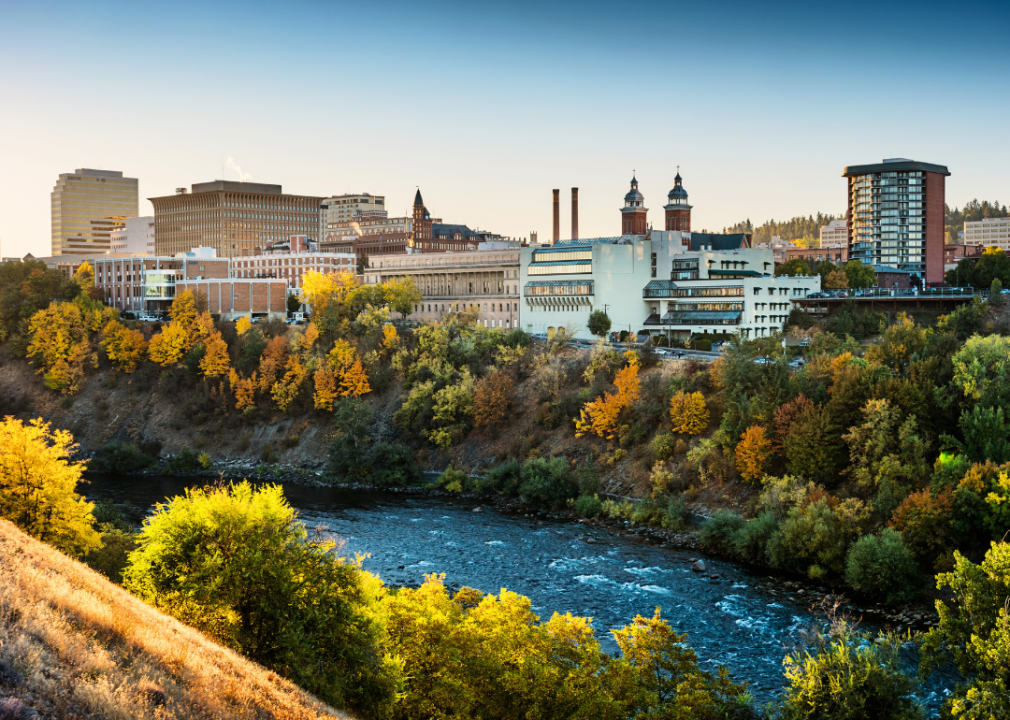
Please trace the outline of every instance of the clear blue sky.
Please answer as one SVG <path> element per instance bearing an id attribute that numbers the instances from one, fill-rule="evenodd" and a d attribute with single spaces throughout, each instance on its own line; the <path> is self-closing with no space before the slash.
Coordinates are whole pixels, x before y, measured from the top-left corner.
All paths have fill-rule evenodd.
<path id="1" fill-rule="evenodd" d="M 580 187 L 582 236 L 619 233 L 619 207 L 634 168 L 656 224 L 679 164 L 694 208 L 693 226 L 713 230 L 749 217 L 753 222 L 845 209 L 844 166 L 900 156 L 949 166 L 947 203 L 960 205 L 974 197 L 1010 203 L 1010 94 L 1010 48 L 1006 40 L 1010 3 L 764 2 L 508 2 L 334 2 L 234 3 L 0 2 L 0 251 L 4 255 L 49 254 L 49 195 L 59 173 L 82 167 L 116 169 L 139 179 L 142 199 L 219 177 L 229 156 L 256 181 L 282 184 L 287 191 L 322 195 L 364 191 L 385 195 L 391 211 L 404 212 L 418 185 L 434 216 L 514 236 L 551 234 L 551 188 L 562 188 L 562 230 L 567 236 L 569 188 Z"/>

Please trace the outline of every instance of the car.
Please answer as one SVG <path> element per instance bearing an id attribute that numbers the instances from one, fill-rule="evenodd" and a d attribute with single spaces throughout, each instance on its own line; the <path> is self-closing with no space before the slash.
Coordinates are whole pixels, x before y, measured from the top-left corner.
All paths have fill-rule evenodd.
<path id="1" fill-rule="evenodd" d="M 160 322 L 160 318 L 153 315 L 143 314 L 138 317 L 138 321 L 145 322 Z"/>
<path id="2" fill-rule="evenodd" d="M 805 365 L 805 361 L 802 357 L 798 357 L 790 361 L 789 365 L 793 367 L 801 367 Z"/>
<path id="3" fill-rule="evenodd" d="M 802 347 L 805 347 L 810 345 L 812 341 L 808 340 L 803 340 L 798 344 Z"/>

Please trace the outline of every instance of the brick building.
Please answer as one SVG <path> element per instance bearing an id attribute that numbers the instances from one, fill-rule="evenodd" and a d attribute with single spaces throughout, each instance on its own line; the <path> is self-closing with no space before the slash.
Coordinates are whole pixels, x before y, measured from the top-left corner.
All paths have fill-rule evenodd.
<path id="1" fill-rule="evenodd" d="M 799 258 L 809 263 L 818 263 L 826 260 L 836 264 L 844 263 L 848 261 L 848 245 L 832 245 L 819 248 L 811 248 L 789 247 L 784 250 L 785 261 L 795 258 Z"/>
<path id="2" fill-rule="evenodd" d="M 284 280 L 291 289 L 301 288 L 303 276 L 311 270 L 325 274 L 344 272 L 356 274 L 356 256 L 352 253 L 336 253 L 306 250 L 301 252 L 274 253 L 240 257 L 232 259 L 232 276 L 236 278 L 276 278 Z"/>

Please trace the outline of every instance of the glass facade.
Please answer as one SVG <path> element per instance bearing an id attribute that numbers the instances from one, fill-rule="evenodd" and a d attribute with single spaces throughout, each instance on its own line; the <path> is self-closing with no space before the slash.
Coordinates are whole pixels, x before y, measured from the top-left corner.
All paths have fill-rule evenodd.
<path id="1" fill-rule="evenodd" d="M 138 179 L 124 178 L 121 172 L 79 169 L 74 173 L 61 174 L 51 194 L 51 255 L 84 254 L 103 254 L 111 250 L 111 232 L 125 228 L 125 218 L 138 216 Z"/>
<path id="2" fill-rule="evenodd" d="M 926 173 L 921 171 L 891 171 L 850 176 L 851 234 L 850 259 L 860 259 L 864 264 L 893 266 L 909 271 L 920 278 L 925 277 L 926 263 L 925 230 L 925 193 Z"/>

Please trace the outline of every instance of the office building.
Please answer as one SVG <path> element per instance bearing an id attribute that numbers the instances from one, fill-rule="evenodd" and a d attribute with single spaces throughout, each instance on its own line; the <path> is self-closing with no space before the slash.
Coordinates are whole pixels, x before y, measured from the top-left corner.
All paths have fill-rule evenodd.
<path id="1" fill-rule="evenodd" d="M 487 328 L 516 328 L 520 326 L 519 260 L 520 250 L 516 243 L 508 242 L 481 243 L 475 251 L 451 251 L 432 253 L 370 255 L 363 279 L 368 285 L 406 278 L 413 280 L 422 296 L 422 302 L 416 306 L 411 319 L 422 322 L 439 320 L 449 313 L 477 307 L 480 312 L 478 318 Z"/>
<path id="2" fill-rule="evenodd" d="M 130 217 L 123 219 L 124 227 L 111 232 L 110 243 L 112 252 L 138 255 L 142 254 L 151 255 L 155 254 L 154 229 L 154 217 L 149 215 L 144 217 Z"/>
<path id="3" fill-rule="evenodd" d="M 966 221 L 964 230 L 963 243 L 971 245 L 994 245 L 1005 251 L 1010 250 L 1010 216 L 1001 218 L 990 218 L 977 221 Z"/>
<path id="4" fill-rule="evenodd" d="M 842 174 L 848 179 L 849 257 L 871 265 L 886 265 L 909 271 L 912 284 L 931 286 L 943 283 L 944 247 L 945 179 L 951 173 L 943 166 L 897 158 L 885 159 L 882 163 L 847 167 Z"/>
<path id="5" fill-rule="evenodd" d="M 348 194 L 329 197 L 322 200 L 320 204 L 320 228 L 318 236 L 321 242 L 326 242 L 326 228 L 366 218 L 385 218 L 388 214 L 383 196 L 374 196 L 368 193 L 361 194 Z"/>
<path id="6" fill-rule="evenodd" d="M 171 256 L 197 246 L 213 247 L 220 257 L 235 257 L 244 254 L 256 254 L 269 245 L 287 239 L 294 234 L 305 235 L 313 241 L 318 241 L 321 197 L 284 194 L 281 185 L 220 181 L 192 184 L 191 192 L 179 187 L 174 195 L 150 198 L 154 211 L 156 255 Z"/>
<path id="7" fill-rule="evenodd" d="M 842 245 L 848 245 L 848 227 L 846 219 L 835 219 L 820 228 L 820 243 L 821 247 Z"/>
<path id="8" fill-rule="evenodd" d="M 233 258 L 231 274 L 237 278 L 277 278 L 285 280 L 288 287 L 294 289 L 301 288 L 303 276 L 311 271 L 327 274 L 343 272 L 357 274 L 356 257 L 353 253 L 336 253 L 305 249 L 286 252 L 269 251 L 263 254 Z"/>
<path id="9" fill-rule="evenodd" d="M 111 233 L 124 227 L 125 218 L 138 216 L 138 179 L 124 177 L 122 172 L 81 168 L 72 173 L 61 174 L 51 194 L 51 255 L 76 254 L 101 254 L 111 251 Z"/>
<path id="10" fill-rule="evenodd" d="M 944 266 L 945 272 L 956 268 L 959 262 L 964 259 L 978 260 L 984 251 L 984 246 L 973 244 L 971 245 L 960 243 L 953 244 L 949 243 L 944 246 Z M 955 283 L 959 279 L 955 278 Z"/>
<path id="11" fill-rule="evenodd" d="M 524 247 L 519 250 L 522 327 L 533 333 L 549 333 L 559 328 L 570 327 L 578 338 L 592 338 L 586 325 L 590 313 L 600 308 L 611 318 L 612 330 L 663 336 L 681 340 L 702 335 L 739 333 L 745 337 L 761 337 L 782 329 L 791 309 L 791 301 L 820 290 L 820 277 L 774 277 L 775 260 L 772 248 L 752 248 L 749 234 L 716 234 L 688 232 L 672 228 L 690 226 L 690 210 L 678 175 L 668 206 L 665 232 L 648 228 L 644 197 L 634 179 L 621 212 L 622 236 L 562 240 L 548 247 Z"/>

